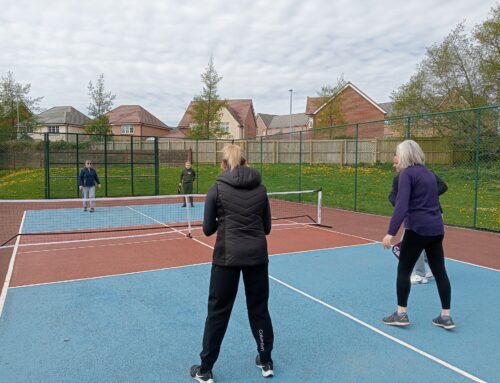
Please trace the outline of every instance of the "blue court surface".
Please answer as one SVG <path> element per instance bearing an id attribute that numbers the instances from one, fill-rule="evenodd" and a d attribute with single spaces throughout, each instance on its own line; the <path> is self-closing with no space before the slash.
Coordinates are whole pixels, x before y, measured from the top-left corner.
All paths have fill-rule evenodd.
<path id="1" fill-rule="evenodd" d="M 380 319 L 394 310 L 396 265 L 394 257 L 379 244 L 368 245 L 272 256 L 270 262 L 270 309 L 275 331 L 275 373 L 274 382 L 442 382 L 499 381 L 500 335 L 499 275 L 497 271 L 448 260 L 447 265 L 452 287 L 452 313 L 458 328 L 448 332 L 431 324 L 431 319 L 439 313 L 439 301 L 435 282 L 412 287 L 409 305 L 410 328 L 386 327 Z M 0 321 L 0 381 L 12 383 L 95 382 L 190 382 L 189 366 L 198 363 L 206 311 L 210 265 L 206 264 L 97 279 L 14 288 L 9 289 L 5 308 Z M 214 372 L 215 382 L 266 382 L 254 364 L 256 348 L 247 320 L 243 288 L 241 284 L 237 300 Z"/>
<path id="2" fill-rule="evenodd" d="M 98 207 L 94 213 L 83 212 L 82 208 L 70 208 L 35 210 L 27 211 L 21 233 L 37 233 L 60 232 L 75 230 L 96 229 L 123 227 L 131 227 L 164 224 L 184 223 L 188 221 L 201 221 L 203 217 L 204 203 L 195 203 L 193 207 L 181 207 L 181 203 L 176 204 L 159 204 L 139 205 L 108 207 Z"/>

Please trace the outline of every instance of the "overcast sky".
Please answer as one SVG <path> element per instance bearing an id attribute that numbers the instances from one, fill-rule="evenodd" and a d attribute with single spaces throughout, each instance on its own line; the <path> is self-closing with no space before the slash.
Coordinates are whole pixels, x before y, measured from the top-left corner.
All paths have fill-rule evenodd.
<path id="1" fill-rule="evenodd" d="M 459 22 L 465 20 L 467 32 L 486 19 L 495 0 L 378 0 L 253 0 L 197 0 L 0 0 L 0 75 L 5 76 L 10 69 L 18 82 L 32 84 L 31 97 L 44 96 L 40 105 L 43 110 L 54 106 L 71 105 L 86 114 L 89 101 L 87 86 L 90 80 L 95 83 L 100 74 L 104 73 L 106 89 L 117 95 L 113 106 L 139 104 L 170 126 L 177 126 L 190 100 L 202 90 L 201 76 L 213 54 L 216 71 L 223 78 L 219 85 L 219 96 L 228 99 L 252 99 L 256 113 L 289 114 L 290 90 L 293 89 L 293 113 L 304 113 L 306 96 L 316 96 L 321 86 L 334 83 L 341 74 L 378 103 L 390 101 L 390 93 L 408 80 L 425 54 L 425 48 L 443 39 Z"/>

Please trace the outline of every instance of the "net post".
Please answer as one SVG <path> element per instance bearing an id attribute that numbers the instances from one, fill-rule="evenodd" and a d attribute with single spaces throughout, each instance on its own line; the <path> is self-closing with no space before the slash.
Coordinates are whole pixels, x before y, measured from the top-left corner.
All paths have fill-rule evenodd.
<path id="1" fill-rule="evenodd" d="M 191 203 L 188 203 L 188 199 L 193 198 L 193 197 L 188 198 L 187 194 L 184 198 L 185 198 L 185 202 L 187 211 L 187 215 L 188 231 L 187 237 L 192 238 L 192 234 L 191 217 L 191 210 L 190 212 L 191 207 Z"/>
<path id="2" fill-rule="evenodd" d="M 317 222 L 320 226 L 322 222 L 322 217 L 321 213 L 322 209 L 321 210 L 322 204 L 322 192 L 321 188 L 318 192 L 318 197 L 317 214 Z"/>

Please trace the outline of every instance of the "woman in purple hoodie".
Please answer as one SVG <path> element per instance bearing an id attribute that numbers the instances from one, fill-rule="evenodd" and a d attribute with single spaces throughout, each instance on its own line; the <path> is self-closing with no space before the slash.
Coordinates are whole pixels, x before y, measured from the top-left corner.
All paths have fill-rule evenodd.
<path id="1" fill-rule="evenodd" d="M 440 315 L 432 320 L 432 324 L 448 329 L 453 329 L 455 325 L 450 315 L 451 287 L 445 267 L 443 247 L 444 227 L 439 205 L 436 176 L 424 166 L 425 156 L 419 145 L 414 140 L 405 140 L 397 146 L 396 155 L 401 172 L 399 178 L 397 195 L 394 212 L 391 219 L 387 234 L 383 239 L 384 248 L 390 248 L 392 239 L 397 233 L 402 223 L 404 222 L 405 232 L 401 247 L 397 278 L 397 310 L 392 314 L 383 318 L 384 324 L 396 326 L 406 326 L 410 324 L 407 312 L 407 303 L 411 287 L 410 278 L 411 273 L 422 250 L 426 251 L 430 268 L 435 278 L 441 302 L 442 309 Z"/>

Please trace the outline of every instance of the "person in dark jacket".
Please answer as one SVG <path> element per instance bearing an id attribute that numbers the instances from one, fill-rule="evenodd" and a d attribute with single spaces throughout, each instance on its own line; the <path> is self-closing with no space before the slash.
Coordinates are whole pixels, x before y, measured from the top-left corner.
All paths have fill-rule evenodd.
<path id="1" fill-rule="evenodd" d="M 414 271 L 411 276 L 410 280 L 412 284 L 427 284 L 429 279 L 433 278 L 433 274 L 430 270 L 426 272 L 425 261 L 426 263 L 427 258 L 424 250 L 418 259 L 415 265 Z M 388 196 L 389 201 L 394 208 L 395 205 L 398 188 L 400 167 L 395 153 L 393 161 L 393 166 L 398 174 L 393 178 L 392 189 Z M 445 182 L 435 175 L 437 183 L 438 191 L 438 196 L 440 196 L 446 192 L 448 188 Z M 440 205 L 440 210 L 442 214 L 442 209 Z"/>
<path id="2" fill-rule="evenodd" d="M 183 194 L 193 194 L 193 184 L 196 178 L 196 174 L 194 170 L 190 161 L 186 161 L 185 166 L 180 175 L 179 184 L 180 189 Z M 193 207 L 193 197 L 189 197 L 191 207 Z M 186 203 L 187 201 L 186 196 L 182 207 L 186 207 Z"/>
<path id="3" fill-rule="evenodd" d="M 261 177 L 257 170 L 247 167 L 239 146 L 229 145 L 224 148 L 222 164 L 223 171 L 207 194 L 204 213 L 203 230 L 204 234 L 209 236 L 217 232 L 216 242 L 214 247 L 208 301 L 208 313 L 206 319 L 201 354 L 201 365 L 192 365 L 190 374 L 197 382 L 213 382 L 212 368 L 218 357 L 222 341 L 226 331 L 232 309 L 237 293 L 240 275 L 243 275 L 248 314 L 251 330 L 257 346 L 256 366 L 260 368 L 264 377 L 273 376 L 273 361 L 271 356 L 274 340 L 274 336 L 271 318 L 268 309 L 269 288 L 268 267 L 268 253 L 266 236 L 271 232 L 271 212 L 265 186 L 261 182 Z"/>
<path id="4" fill-rule="evenodd" d="M 435 278 L 441 302 L 441 314 L 432 320 L 433 324 L 449 330 L 456 327 L 450 315 L 451 297 L 451 287 L 445 267 L 443 245 L 444 227 L 438 199 L 438 188 L 435 175 L 424 166 L 425 155 L 419 145 L 414 140 L 405 140 L 397 146 L 396 154 L 398 165 L 401 170 L 398 185 L 398 191 L 394 210 L 387 233 L 382 241 L 384 248 L 390 248 L 393 237 L 398 231 L 404 220 L 405 231 L 400 251 L 397 279 L 397 310 L 392 314 L 383 318 L 383 322 L 388 325 L 399 326 L 406 326 L 410 324 L 407 312 L 407 303 L 411 287 L 410 276 L 416 262 L 421 253 L 425 249 L 428 259 L 430 268 Z"/>
<path id="5" fill-rule="evenodd" d="M 95 186 L 101 187 L 100 183 L 99 178 L 96 171 L 92 166 L 92 162 L 86 159 L 84 168 L 81 169 L 79 176 L 79 187 L 82 192 L 83 196 L 83 210 L 86 211 L 90 206 L 90 212 L 95 212 Z"/>

